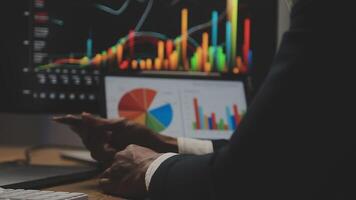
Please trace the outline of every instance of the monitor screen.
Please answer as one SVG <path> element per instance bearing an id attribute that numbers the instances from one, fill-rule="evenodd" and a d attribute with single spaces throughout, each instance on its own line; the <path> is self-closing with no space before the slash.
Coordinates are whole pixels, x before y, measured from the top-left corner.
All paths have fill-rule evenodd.
<path id="1" fill-rule="evenodd" d="M 107 118 L 125 118 L 136 122 L 146 126 L 157 132 L 177 137 L 186 137 L 206 139 L 228 139 L 239 125 L 240 121 L 247 109 L 246 96 L 244 82 L 236 80 L 210 80 L 188 79 L 140 77 L 106 76 L 105 79 L 105 114 Z"/>
<path id="2" fill-rule="evenodd" d="M 8 59 L 7 65 L 0 65 L 11 88 L 5 96 L 11 104 L 2 106 L 10 111 L 30 113 L 75 113 L 85 111 L 98 113 L 100 109 L 100 99 L 101 76 L 114 73 L 131 74 L 170 72 L 178 73 L 182 76 L 196 74 L 200 76 L 230 77 L 251 76 L 253 81 L 258 81 L 271 63 L 275 48 L 275 39 L 276 3 L 271 1 L 243 0 L 105 0 L 26 0 L 24 1 L 9 1 L 2 9 L 1 20 L 6 28 L 1 32 L 2 44 L 0 48 L 6 48 L 1 60 Z"/>

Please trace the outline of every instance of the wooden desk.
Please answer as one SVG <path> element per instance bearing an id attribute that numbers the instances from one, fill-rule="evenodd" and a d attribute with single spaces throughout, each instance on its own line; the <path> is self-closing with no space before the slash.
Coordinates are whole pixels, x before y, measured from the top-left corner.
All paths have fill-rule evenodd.
<path id="1" fill-rule="evenodd" d="M 45 190 L 57 191 L 72 192 L 79 192 L 88 194 L 90 200 L 123 200 L 123 198 L 114 197 L 112 196 L 106 195 L 101 192 L 98 187 L 98 179 L 93 179 L 80 182 L 48 188 L 42 189 Z M 64 160 L 60 157 L 58 149 L 47 149 L 45 150 L 41 150 L 37 151 L 32 154 L 32 163 L 36 164 L 57 165 L 62 165 L 66 166 L 71 165 L 81 165 L 73 161 Z M 24 159 L 24 147 L 0 147 L 0 162 L 17 160 L 20 159 Z"/>

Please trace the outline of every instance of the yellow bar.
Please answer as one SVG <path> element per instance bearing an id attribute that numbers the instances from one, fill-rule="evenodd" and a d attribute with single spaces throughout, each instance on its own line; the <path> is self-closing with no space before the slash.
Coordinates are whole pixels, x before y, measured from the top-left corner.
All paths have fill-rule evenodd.
<path id="1" fill-rule="evenodd" d="M 164 69 L 166 69 L 166 70 L 170 68 L 170 62 L 169 58 L 167 59 L 165 59 L 163 63 Z M 171 53 L 170 55 L 172 55 Z M 170 57 L 170 56 L 169 55 L 169 57 Z"/>
<path id="2" fill-rule="evenodd" d="M 206 62 L 204 66 L 204 71 L 208 73 L 212 71 L 211 70 L 212 67 L 210 62 Z"/>
<path id="3" fill-rule="evenodd" d="M 80 61 L 80 65 L 82 66 L 85 66 L 90 64 L 90 61 L 88 57 L 87 56 L 83 57 Z"/>
<path id="4" fill-rule="evenodd" d="M 236 58 L 237 54 L 237 45 L 238 39 L 237 41 L 238 33 L 238 4 L 239 6 L 238 0 L 232 0 L 232 17 L 231 21 L 232 25 L 232 53 L 231 57 L 234 58 Z"/>
<path id="5" fill-rule="evenodd" d="M 93 64 L 96 65 L 100 65 L 102 61 L 102 57 L 101 54 L 96 54 L 96 55 L 93 60 Z"/>
<path id="6" fill-rule="evenodd" d="M 226 5 L 227 19 L 227 21 L 231 21 L 232 17 L 232 0 L 227 0 Z"/>
<path id="7" fill-rule="evenodd" d="M 183 9 L 182 12 L 181 31 L 182 37 L 181 35 L 182 51 L 182 61 L 183 65 L 186 70 L 188 69 L 187 51 L 188 41 L 188 9 Z"/>
<path id="8" fill-rule="evenodd" d="M 140 68 L 141 70 L 145 70 L 146 68 L 146 61 L 144 60 L 140 60 L 140 64 L 139 62 Z"/>
<path id="9" fill-rule="evenodd" d="M 163 60 L 164 58 L 164 49 L 165 43 L 163 41 L 159 41 L 158 44 L 158 50 L 157 54 L 159 59 Z"/>
<path id="10" fill-rule="evenodd" d="M 178 52 L 175 52 L 173 55 L 174 61 L 174 65 L 173 65 L 175 70 L 179 69 L 178 68 L 179 61 L 178 56 Z"/>
<path id="11" fill-rule="evenodd" d="M 108 61 L 108 54 L 103 53 L 102 55 L 101 53 L 102 62 L 104 62 Z"/>
<path id="12" fill-rule="evenodd" d="M 203 67 L 203 63 L 202 65 L 203 61 L 203 51 L 202 47 L 199 46 L 197 49 L 196 54 L 197 54 L 198 66 L 198 71 L 202 71 L 201 70 Z"/>
<path id="13" fill-rule="evenodd" d="M 109 50 L 108 48 L 107 55 L 107 60 L 112 61 L 113 58 L 114 60 L 115 55 L 111 48 Z"/>
<path id="14" fill-rule="evenodd" d="M 237 67 L 236 66 L 233 70 L 234 75 L 235 74 L 239 74 L 240 72 L 239 68 Z"/>
<path id="15" fill-rule="evenodd" d="M 205 128 L 206 130 L 209 129 L 209 120 L 207 116 L 204 116 L 205 121 L 204 125 L 205 123 Z M 210 64 L 210 63 L 209 62 L 209 64 Z"/>
<path id="16" fill-rule="evenodd" d="M 175 51 L 171 54 L 169 61 L 170 65 L 171 65 L 171 69 L 173 70 L 177 70 L 178 66 L 178 53 L 179 52 Z"/>
<path id="17" fill-rule="evenodd" d="M 241 72 L 242 66 L 243 68 L 243 63 L 241 55 L 240 57 L 239 55 L 236 59 L 236 66 Z"/>
<path id="18" fill-rule="evenodd" d="M 209 47 L 209 34 L 206 32 L 204 32 L 202 38 L 202 65 L 208 61 L 208 57 L 209 53 L 208 51 Z"/>
<path id="19" fill-rule="evenodd" d="M 116 56 L 117 54 L 117 59 L 118 63 L 121 63 L 122 62 L 123 54 L 123 45 L 119 44 L 117 46 Z"/>
<path id="20" fill-rule="evenodd" d="M 138 68 L 138 64 L 137 60 L 133 60 L 132 59 L 131 64 L 132 69 L 137 69 Z"/>
<path id="21" fill-rule="evenodd" d="M 152 70 L 153 64 L 152 59 L 148 58 L 147 60 L 146 58 L 146 69 L 148 70 Z"/>
<path id="22" fill-rule="evenodd" d="M 170 55 L 169 60 L 169 66 L 171 70 L 175 70 L 174 62 L 175 64 L 174 58 L 175 52 L 174 52 Z"/>
<path id="23" fill-rule="evenodd" d="M 163 60 L 159 58 L 155 58 L 154 66 L 156 70 L 161 70 L 162 66 L 162 62 Z"/>

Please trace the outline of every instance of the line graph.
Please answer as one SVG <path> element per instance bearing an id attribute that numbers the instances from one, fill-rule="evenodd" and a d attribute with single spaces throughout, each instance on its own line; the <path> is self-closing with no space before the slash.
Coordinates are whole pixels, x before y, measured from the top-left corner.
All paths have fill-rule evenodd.
<path id="1" fill-rule="evenodd" d="M 119 9 L 114 9 L 108 6 L 101 4 L 95 4 L 95 6 L 96 8 L 112 15 L 118 16 L 122 14 L 122 13 L 126 11 L 129 5 L 132 0 L 126 0 L 123 4 Z M 140 3 L 144 3 L 148 1 L 147 6 L 143 13 L 134 30 L 136 31 L 136 32 L 140 30 L 142 26 L 150 12 L 152 8 L 154 1 L 155 0 L 134 0 Z"/>
<path id="2" fill-rule="evenodd" d="M 129 4 L 132 1 L 130 0 L 126 0 L 122 6 L 118 9 L 114 9 L 108 6 L 101 4 L 95 4 L 94 6 L 98 9 L 103 11 L 112 15 L 116 15 L 116 16 L 120 15 L 128 8 Z"/>

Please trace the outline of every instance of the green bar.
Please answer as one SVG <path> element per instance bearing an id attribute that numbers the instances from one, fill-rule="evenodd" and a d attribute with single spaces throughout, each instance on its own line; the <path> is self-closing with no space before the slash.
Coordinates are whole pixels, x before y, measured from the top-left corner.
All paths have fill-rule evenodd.
<path id="1" fill-rule="evenodd" d="M 219 56 L 218 59 L 218 69 L 221 73 L 222 72 L 225 70 L 226 62 L 226 56 L 223 54 Z"/>
<path id="2" fill-rule="evenodd" d="M 117 50 L 116 46 L 115 46 L 111 48 L 113 54 L 114 52 L 114 55 L 117 51 Z"/>
<path id="3" fill-rule="evenodd" d="M 219 130 L 224 130 L 224 120 L 222 119 L 221 118 L 218 126 Z"/>
<path id="4" fill-rule="evenodd" d="M 196 53 L 191 59 L 191 65 L 192 71 L 197 71 L 198 69 L 198 61 Z"/>
<path id="5" fill-rule="evenodd" d="M 226 56 L 223 51 L 223 49 L 220 45 L 220 47 L 218 47 L 217 52 L 218 58 L 217 56 L 218 71 L 220 72 L 224 71 L 226 63 Z"/>
<path id="6" fill-rule="evenodd" d="M 196 130 L 197 130 L 197 123 L 195 122 L 193 122 L 193 129 Z"/>

